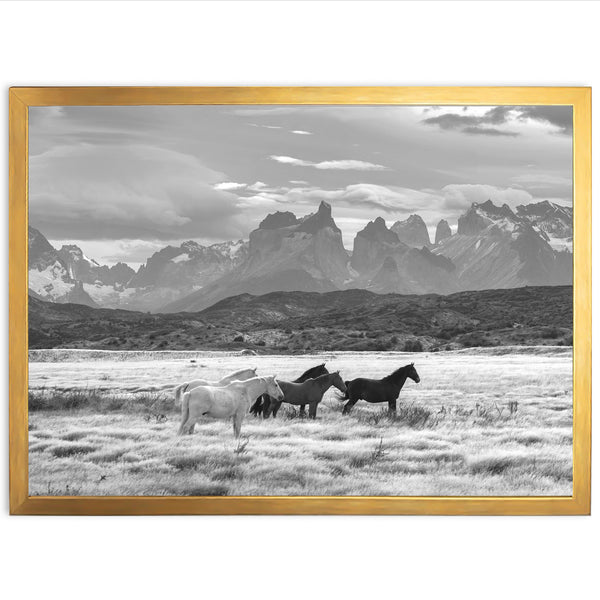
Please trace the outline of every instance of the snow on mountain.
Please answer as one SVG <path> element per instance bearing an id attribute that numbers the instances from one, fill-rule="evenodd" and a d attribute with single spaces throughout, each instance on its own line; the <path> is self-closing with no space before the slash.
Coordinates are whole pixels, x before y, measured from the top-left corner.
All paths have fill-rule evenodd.
<path id="1" fill-rule="evenodd" d="M 555 252 L 548 242 L 547 237 L 533 227 L 530 220 L 514 213 L 506 204 L 498 207 L 489 200 L 482 204 L 474 203 L 458 220 L 458 227 L 456 235 L 443 239 L 433 252 L 450 258 L 456 266 L 459 289 L 480 289 L 517 287 L 525 285 L 547 285 L 570 284 L 572 280 L 572 266 L 567 257 Z"/>
<path id="2" fill-rule="evenodd" d="M 95 260 L 87 257 L 79 247 L 75 245 L 63 245 L 58 252 L 58 254 L 66 265 L 71 278 L 87 283 L 95 283 L 99 282 L 108 286 L 113 286 L 117 284 L 122 286 L 126 285 L 135 273 L 133 269 L 124 263 L 120 262 L 110 267 L 105 265 L 101 265 Z"/>
<path id="3" fill-rule="evenodd" d="M 60 303 L 73 302 L 95 306 L 95 302 L 84 290 L 81 281 L 76 280 L 70 273 L 68 266 L 60 255 L 40 231 L 30 226 L 28 232 L 28 286 L 41 299 Z"/>
<path id="4" fill-rule="evenodd" d="M 248 245 L 245 241 L 240 240 L 235 242 L 227 242 L 206 246 L 201 245 L 194 241 L 186 241 L 178 247 L 168 246 L 153 254 L 131 279 L 129 283 L 130 287 L 146 288 L 150 286 L 157 288 L 170 288 L 178 291 L 179 296 L 190 292 L 192 286 L 205 286 L 228 272 L 242 262 L 247 255 Z"/>
<path id="5" fill-rule="evenodd" d="M 330 205 L 322 201 L 316 212 L 301 219 L 289 212 L 279 212 L 268 215 L 260 224 L 258 228 L 250 233 L 247 254 L 239 265 L 220 279 L 183 299 L 169 304 L 163 309 L 170 312 L 200 310 L 226 297 L 243 293 L 261 294 L 273 291 L 332 291 L 341 288 L 349 278 L 347 253 L 343 246 L 341 232 L 332 217 Z"/>
<path id="6" fill-rule="evenodd" d="M 380 216 L 371 221 L 356 235 L 352 253 L 343 248 L 341 231 L 333 219 L 331 206 L 323 201 L 315 212 L 301 219 L 288 211 L 269 214 L 249 236 L 249 241 L 229 241 L 206 246 L 189 240 L 178 246 L 168 246 L 153 254 L 135 273 L 127 264 L 119 263 L 109 268 L 88 257 L 76 245 L 66 245 L 57 251 L 40 232 L 31 227 L 29 233 L 29 272 L 30 290 L 35 297 L 56 302 L 77 302 L 111 308 L 168 312 L 201 310 L 227 297 L 246 293 L 258 295 L 276 291 L 300 291 L 323 292 L 361 287 L 379 293 L 450 293 L 454 291 L 572 283 L 572 209 L 547 202 L 520 206 L 513 212 L 508 205 L 497 206 L 489 200 L 481 204 L 475 203 L 459 218 L 457 232 L 453 234 L 447 221 L 441 220 L 436 228 L 435 245 L 431 244 L 427 228 L 419 215 L 413 215 L 389 228 Z"/>
<path id="7" fill-rule="evenodd" d="M 516 210 L 518 215 L 523 218 L 527 219 L 534 229 L 540 233 L 548 242 L 553 249 L 557 251 L 568 251 L 572 253 L 573 235 L 573 214 L 572 207 L 566 207 L 547 201 L 518 206 Z"/>

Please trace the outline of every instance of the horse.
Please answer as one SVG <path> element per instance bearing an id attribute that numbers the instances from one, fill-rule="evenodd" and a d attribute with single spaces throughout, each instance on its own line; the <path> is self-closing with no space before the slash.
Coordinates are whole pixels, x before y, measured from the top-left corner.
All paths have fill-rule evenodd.
<path id="1" fill-rule="evenodd" d="M 381 379 L 375 379 L 359 378 L 345 382 L 347 390 L 344 396 L 340 397 L 341 400 L 348 400 L 343 409 L 342 414 L 348 414 L 357 401 L 362 399 L 370 403 L 388 402 L 389 413 L 396 413 L 396 403 L 400 392 L 407 378 L 411 379 L 416 383 L 420 383 L 420 378 L 414 366 L 414 362 L 398 369 L 389 375 Z"/>
<path id="2" fill-rule="evenodd" d="M 176 406 L 180 401 L 182 394 L 199 386 L 221 387 L 235 381 L 242 381 L 256 377 L 256 367 L 252 368 L 241 369 L 226 376 L 217 381 L 212 382 L 204 379 L 197 379 L 186 382 L 176 387 L 174 391 L 175 393 L 175 400 Z M 193 433 L 194 427 L 193 425 L 190 433 Z"/>
<path id="3" fill-rule="evenodd" d="M 252 368 L 245 368 L 232 373 L 224 377 L 217 381 L 210 381 L 203 379 L 197 379 L 182 383 L 174 389 L 176 404 L 180 401 L 182 394 L 196 387 L 201 386 L 221 387 L 235 381 L 242 381 L 256 377 L 257 367 Z"/>
<path id="4" fill-rule="evenodd" d="M 304 372 L 301 376 L 294 380 L 293 383 L 301 383 L 309 379 L 328 373 L 325 363 L 313 367 Z M 256 416 L 262 415 L 269 406 L 270 400 L 268 395 L 263 395 L 257 399 L 249 411 Z M 305 405 L 301 405 L 300 410 L 301 414 L 305 414 Z"/>
<path id="5" fill-rule="evenodd" d="M 220 418 L 233 418 L 233 428 L 236 439 L 240 437 L 242 423 L 252 401 L 258 396 L 265 393 L 278 400 L 283 399 L 283 393 L 273 375 L 268 377 L 256 377 L 243 381 L 235 381 L 225 386 L 220 387 L 210 386 L 199 386 L 183 394 L 181 423 L 177 435 L 191 434 L 195 424 L 201 417 Z"/>
<path id="6" fill-rule="evenodd" d="M 338 371 L 331 373 L 327 373 L 315 378 L 307 380 L 301 383 L 289 382 L 278 380 L 278 384 L 283 392 L 283 398 L 280 400 L 272 400 L 267 408 L 266 406 L 264 417 L 268 419 L 271 410 L 275 418 L 282 402 L 302 406 L 309 405 L 309 418 L 315 419 L 318 405 L 321 401 L 325 392 L 333 385 L 344 394 L 346 391 L 346 386 Z"/>

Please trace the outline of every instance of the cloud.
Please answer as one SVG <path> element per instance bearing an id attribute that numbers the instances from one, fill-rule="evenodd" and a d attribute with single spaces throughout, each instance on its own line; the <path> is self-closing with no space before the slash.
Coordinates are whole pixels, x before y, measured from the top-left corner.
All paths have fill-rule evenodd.
<path id="1" fill-rule="evenodd" d="M 520 113 L 519 118 L 524 119 L 528 118 L 537 121 L 548 123 L 560 129 L 558 133 L 567 134 L 571 134 L 573 127 L 573 112 L 571 106 L 524 106 L 519 108 Z"/>
<path id="2" fill-rule="evenodd" d="M 259 181 L 256 181 L 255 183 L 249 186 L 248 185 L 248 189 L 254 191 L 258 191 L 263 189 L 268 188 L 267 184 L 263 182 Z"/>
<path id="3" fill-rule="evenodd" d="M 428 224 L 434 227 L 439 219 L 439 211 L 443 208 L 444 198 L 440 195 L 399 187 L 388 187 L 374 184 L 361 183 L 349 185 L 338 189 L 324 189 L 316 187 L 276 188 L 272 187 L 261 191 L 250 197 L 240 198 L 240 205 L 256 214 L 262 213 L 261 221 L 265 214 L 277 211 L 291 211 L 300 217 L 315 211 L 322 200 L 332 203 L 334 218 L 342 230 L 344 245 L 348 248 L 352 248 L 354 237 L 368 222 L 383 214 L 391 222 L 408 217 L 412 213 L 419 212 Z"/>
<path id="4" fill-rule="evenodd" d="M 572 133 L 572 108 L 568 106 L 497 106 L 487 110 L 482 114 L 465 114 L 477 107 L 463 107 L 462 114 L 453 112 L 443 114 L 433 117 L 426 118 L 422 122 L 431 125 L 436 125 L 445 130 L 456 130 L 469 134 L 476 134 L 498 136 L 519 136 L 518 132 L 488 126 L 491 125 L 500 126 L 508 124 L 516 125 L 520 122 L 530 120 L 548 124 L 559 129 L 556 133 L 567 134 Z"/>
<path id="5" fill-rule="evenodd" d="M 490 185 L 482 184 L 451 184 L 441 188 L 441 193 L 444 199 L 444 209 L 458 211 L 466 209 L 471 206 L 472 202 L 482 203 L 490 199 L 494 204 L 499 205 L 506 204 L 513 209 L 520 204 L 527 204 L 533 201 L 533 196 L 528 192 L 522 189 L 514 188 L 502 188 Z"/>
<path id="6" fill-rule="evenodd" d="M 223 182 L 217 184 L 213 186 L 214 189 L 219 190 L 236 190 L 245 188 L 248 185 L 244 183 L 228 182 Z"/>
<path id="7" fill-rule="evenodd" d="M 284 127 L 279 126 L 267 125 L 252 123 L 250 123 L 251 126 L 260 128 L 273 129 L 281 129 Z"/>
<path id="8" fill-rule="evenodd" d="M 342 188 L 330 190 L 315 187 L 281 188 L 270 188 L 244 200 L 248 201 L 261 202 L 271 205 L 275 202 L 286 205 L 300 206 L 317 204 L 323 200 L 351 207 L 355 209 L 373 209 L 390 213 L 398 213 L 439 207 L 443 202 L 442 196 L 427 192 L 400 187 L 388 187 L 374 184 L 360 183 L 346 186 Z"/>
<path id="9" fill-rule="evenodd" d="M 30 158 L 30 222 L 50 237 L 56 239 L 175 239 L 179 237 L 229 238 L 239 236 L 240 230 L 236 195 L 213 187 L 224 180 L 223 174 L 208 168 L 194 156 L 149 145 L 105 145 L 76 144 L 68 146 L 59 146 Z"/>
<path id="10" fill-rule="evenodd" d="M 389 170 L 388 167 L 381 165 L 359 160 L 333 160 L 317 162 L 308 161 L 287 156 L 282 156 L 272 155 L 268 158 L 283 164 L 288 164 L 298 166 L 310 167 L 322 170 L 350 170 L 373 171 L 378 171 Z"/>
<path id="11" fill-rule="evenodd" d="M 307 131 L 301 130 L 292 130 L 291 133 L 299 135 L 312 135 L 312 133 Z"/>
<path id="12" fill-rule="evenodd" d="M 515 137 L 519 133 L 508 131 L 504 131 L 494 128 L 487 128 L 471 126 L 469 127 L 465 127 L 462 131 L 463 133 L 472 134 L 488 135 L 507 136 Z"/>
<path id="13" fill-rule="evenodd" d="M 502 131 L 495 127 L 486 127 L 486 125 L 500 125 L 506 123 L 510 113 L 515 108 L 511 106 L 498 106 L 485 111 L 483 115 L 447 113 L 437 116 L 424 119 L 423 122 L 430 125 L 438 125 L 441 129 L 448 130 L 458 130 L 468 134 L 497 135 L 502 135 L 515 136 L 519 134 L 509 131 Z M 467 112 L 463 107 L 463 113 Z"/>

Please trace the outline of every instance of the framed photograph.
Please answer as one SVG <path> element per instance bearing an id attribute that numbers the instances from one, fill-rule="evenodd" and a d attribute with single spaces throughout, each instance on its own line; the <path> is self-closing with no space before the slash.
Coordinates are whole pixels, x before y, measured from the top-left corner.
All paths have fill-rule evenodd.
<path id="1" fill-rule="evenodd" d="M 404 87 L 292 88 L 131 88 L 11 88 L 10 94 L 10 511 L 20 514 L 589 514 L 591 425 L 591 90 L 587 88 L 418 88 Z"/>

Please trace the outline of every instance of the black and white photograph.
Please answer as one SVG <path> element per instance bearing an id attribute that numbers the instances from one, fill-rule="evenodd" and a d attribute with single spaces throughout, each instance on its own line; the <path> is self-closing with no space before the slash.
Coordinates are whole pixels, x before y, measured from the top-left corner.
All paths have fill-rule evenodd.
<path id="1" fill-rule="evenodd" d="M 573 470 L 573 115 L 571 106 L 247 105 L 33 106 L 29 108 L 28 344 L 29 348 L 29 495 L 43 496 L 572 496 Z"/>

